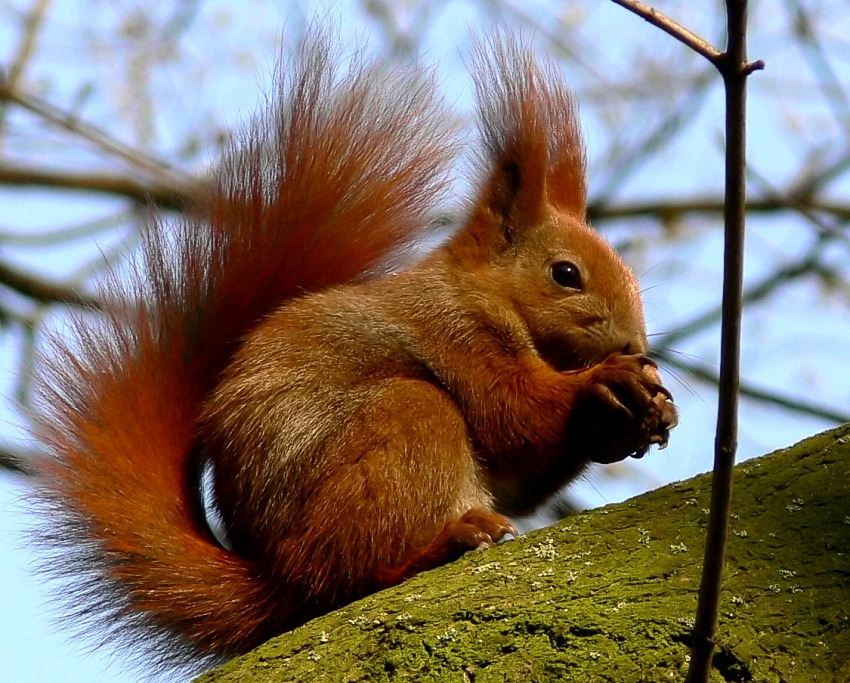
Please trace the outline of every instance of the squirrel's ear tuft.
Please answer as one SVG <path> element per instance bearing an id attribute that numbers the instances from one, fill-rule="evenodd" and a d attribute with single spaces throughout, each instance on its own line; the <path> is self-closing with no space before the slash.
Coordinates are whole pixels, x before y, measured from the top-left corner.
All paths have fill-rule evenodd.
<path id="1" fill-rule="evenodd" d="M 585 157 L 575 104 L 569 89 L 554 65 L 548 61 L 538 62 L 522 39 L 495 35 L 476 43 L 473 69 L 478 106 L 479 124 L 483 141 L 481 160 L 483 182 L 475 209 L 490 212 L 502 225 L 510 241 L 513 232 L 538 223 L 551 207 L 584 218 L 586 198 Z"/>

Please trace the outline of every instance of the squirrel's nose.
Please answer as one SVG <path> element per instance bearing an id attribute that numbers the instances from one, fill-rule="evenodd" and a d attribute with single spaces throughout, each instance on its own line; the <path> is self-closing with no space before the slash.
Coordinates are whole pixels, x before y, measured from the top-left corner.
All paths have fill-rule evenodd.
<path id="1" fill-rule="evenodd" d="M 636 354 L 641 354 L 645 353 L 645 349 L 640 345 L 633 342 L 627 342 L 623 348 L 622 351 L 623 354 L 631 355 Z"/>

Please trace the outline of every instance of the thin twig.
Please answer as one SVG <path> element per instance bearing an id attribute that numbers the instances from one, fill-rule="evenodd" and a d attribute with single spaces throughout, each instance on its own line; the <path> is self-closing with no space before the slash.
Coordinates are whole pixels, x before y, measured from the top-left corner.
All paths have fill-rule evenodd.
<path id="1" fill-rule="evenodd" d="M 587 211 L 590 221 L 594 223 L 607 220 L 651 217 L 664 221 L 672 221 L 691 214 L 722 214 L 724 210 L 723 199 L 716 196 L 706 195 L 685 198 L 654 201 L 637 200 L 614 203 L 600 202 L 593 198 L 589 201 Z M 747 213 L 775 213 L 792 211 L 802 213 L 808 217 L 813 211 L 829 214 L 842 221 L 850 220 L 850 203 L 811 196 L 800 199 L 786 199 L 790 194 L 771 190 L 771 196 L 758 199 L 747 199 Z M 837 232 L 839 227 L 828 231 Z"/>
<path id="2" fill-rule="evenodd" d="M 850 413 L 810 402 L 799 397 L 786 396 L 742 382 L 739 386 L 739 395 L 759 403 L 773 405 L 792 413 L 825 420 L 838 425 L 850 422 Z M 664 366 L 669 366 L 688 374 L 692 377 L 715 386 L 719 385 L 720 378 L 717 372 L 709 366 L 697 363 L 683 361 L 677 358 L 671 353 L 662 349 L 653 350 L 653 358 L 659 361 Z"/>
<path id="3" fill-rule="evenodd" d="M 133 178 L 112 173 L 80 173 L 72 171 L 63 172 L 0 164 L 0 185 L 35 186 L 111 194 L 126 197 L 142 204 L 154 204 L 160 208 L 180 210 L 185 209 L 192 199 L 192 190 L 189 182 L 173 183 L 143 183 Z"/>
<path id="4" fill-rule="evenodd" d="M 21 37 L 21 41 L 8 69 L 6 80 L 9 88 L 17 89 L 22 78 L 25 67 L 29 62 L 35 48 L 37 35 L 43 24 L 43 20 L 51 0 L 35 0 L 34 6 L 27 16 Z M 0 99 L 0 144 L 4 136 L 7 114 L 7 101 Z"/>
<path id="5" fill-rule="evenodd" d="M 732 475 L 736 452 L 738 394 L 740 382 L 740 339 L 742 308 L 744 244 L 744 230 L 746 210 L 745 153 L 746 129 L 746 79 L 749 74 L 764 67 L 762 60 L 747 63 L 746 44 L 747 0 L 727 0 L 727 51 L 722 53 L 701 38 L 651 7 L 637 0 L 612 0 L 635 13 L 707 58 L 722 74 L 726 96 L 726 151 L 724 278 L 723 282 L 718 416 L 709 523 L 687 683 L 709 683 L 728 528 Z"/>
<path id="6" fill-rule="evenodd" d="M 710 508 L 702 576 L 700 585 L 687 683 L 709 683 L 723 575 L 738 427 L 738 395 L 740 380 L 740 341 L 741 333 L 746 193 L 746 81 L 751 69 L 747 63 L 746 42 L 747 0 L 727 0 L 727 50 L 716 64 L 723 78 L 726 96 L 725 233 L 724 258 L 718 415 Z"/>
<path id="7" fill-rule="evenodd" d="M 795 262 L 787 264 L 779 268 L 748 288 L 742 299 L 743 303 L 750 304 L 763 300 L 773 294 L 782 286 L 812 274 L 821 274 L 821 260 L 827 244 L 827 237 L 816 241 L 810 251 Z M 693 335 L 713 325 L 723 318 L 724 309 L 722 305 L 714 307 L 677 326 L 673 331 L 655 338 L 653 343 L 660 348 L 672 348 Z"/>
<path id="8" fill-rule="evenodd" d="M 722 63 L 728 53 L 721 52 L 704 39 L 684 27 L 658 10 L 638 0 L 611 0 L 615 3 L 634 13 L 670 35 L 704 57 L 721 71 L 725 68 Z M 764 68 L 764 63 L 761 59 L 751 63 L 744 62 L 741 69 L 743 76 Z"/>
<path id="9" fill-rule="evenodd" d="M 108 154 L 126 161 L 133 167 L 149 174 L 163 184 L 172 183 L 181 186 L 188 183 L 187 176 L 176 171 L 168 164 L 116 140 L 100 128 L 86 123 L 62 110 L 33 96 L 12 88 L 9 83 L 0 79 L 0 100 L 10 101 L 35 114 L 51 125 L 69 132 L 87 141 Z"/>
<path id="10" fill-rule="evenodd" d="M 102 306 L 97 298 L 85 295 L 66 287 L 37 278 L 27 273 L 22 272 L 0 261 L 0 284 L 5 286 L 31 299 L 43 304 L 61 303 L 84 307 L 90 309 L 98 309 Z"/>
<path id="11" fill-rule="evenodd" d="M 37 457 L 35 453 L 28 454 L 19 451 L 6 445 L 0 445 L 0 469 L 8 473 L 12 473 L 20 475 L 26 475 L 30 473 L 26 462 L 31 462 Z"/>
<path id="12" fill-rule="evenodd" d="M 717 66 L 724 54 L 702 38 L 679 24 L 656 9 L 638 0 L 611 0 L 615 3 L 627 9 L 664 31 L 713 63 Z"/>

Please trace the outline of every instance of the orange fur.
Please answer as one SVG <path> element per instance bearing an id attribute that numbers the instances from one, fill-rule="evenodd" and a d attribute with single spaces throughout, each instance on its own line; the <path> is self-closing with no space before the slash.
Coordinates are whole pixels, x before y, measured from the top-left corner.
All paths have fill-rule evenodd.
<path id="1" fill-rule="evenodd" d="M 407 247 L 428 235 L 428 211 L 435 206 L 453 152 L 427 78 L 356 64 L 339 80 L 326 38 L 306 44 L 276 107 L 258 119 L 224 165 L 214 197 L 179 226 L 151 228 L 132 283 L 133 305 L 111 307 L 102 323 L 79 322 L 77 343 L 60 348 L 45 377 L 42 437 L 57 456 L 40 467 L 41 494 L 57 524 L 50 538 L 69 552 L 69 568 L 87 580 L 86 604 L 113 617 L 115 625 L 159 634 L 162 658 L 232 655 L 347 602 L 495 541 L 514 529 L 504 514 L 530 509 L 594 461 L 611 462 L 665 441 L 676 413 L 649 360 L 637 285 L 628 267 L 584 221 L 584 154 L 570 92 L 551 66 L 540 66 L 518 42 L 498 39 L 479 49 L 475 70 L 484 148 L 481 187 L 467 219 L 453 238 L 414 267 L 392 276 L 380 276 Z M 197 471 L 207 460 L 214 464 L 214 495 L 233 549 L 224 549 L 208 531 L 197 493 Z M 553 269 L 568 262 L 579 276 L 567 286 L 554 281 Z"/>

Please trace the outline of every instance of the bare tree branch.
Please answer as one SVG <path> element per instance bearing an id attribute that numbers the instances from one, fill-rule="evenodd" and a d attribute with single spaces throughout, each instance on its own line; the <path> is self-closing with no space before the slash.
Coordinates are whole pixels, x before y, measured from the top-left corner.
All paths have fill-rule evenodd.
<path id="1" fill-rule="evenodd" d="M 653 217 L 663 221 L 675 220 L 690 214 L 723 214 L 723 199 L 718 196 L 705 195 L 676 199 L 670 199 L 613 203 L 592 200 L 588 205 L 588 216 L 593 222 L 611 219 L 627 219 L 639 217 Z M 771 192 L 771 196 L 759 199 L 748 199 L 746 205 L 746 213 L 775 213 L 805 210 L 830 214 L 844 221 L 850 220 L 850 204 L 809 196 L 798 199 L 788 199 L 789 194 Z"/>
<path id="2" fill-rule="evenodd" d="M 184 210 L 191 200 L 191 190 L 189 184 L 146 184 L 130 177 L 113 174 L 63 172 L 9 165 L 0 163 L 0 184 L 23 186 L 38 186 L 78 191 L 96 192 L 122 196 L 143 204 L 153 204 L 164 209 Z"/>
<path id="3" fill-rule="evenodd" d="M 29 453 L 23 452 L 6 445 L 0 445 L 0 469 L 9 472 L 20 475 L 27 475 L 31 472 L 26 464 L 31 461 L 36 457 L 36 453 Z"/>
<path id="4" fill-rule="evenodd" d="M 749 287 L 743 295 L 743 304 L 752 304 L 764 299 L 774 293 L 778 288 L 807 275 L 822 272 L 823 265 L 820 260 L 826 244 L 824 241 L 818 241 L 807 254 L 797 261 L 781 267 L 766 276 L 759 282 Z M 668 333 L 654 338 L 654 344 L 659 350 L 671 349 L 685 339 L 719 322 L 724 311 L 721 304 L 696 316 L 691 320 L 678 325 L 676 329 Z"/>
<path id="5" fill-rule="evenodd" d="M 191 182 L 186 176 L 176 171 L 168 164 L 112 138 L 108 133 L 97 127 L 83 122 L 76 117 L 34 96 L 15 90 L 7 81 L 0 81 L 0 99 L 14 103 L 35 114 L 52 126 L 65 130 L 90 143 L 103 152 L 129 163 L 132 167 L 149 174 L 163 184 L 187 185 Z"/>
<path id="6" fill-rule="evenodd" d="M 741 328 L 743 304 L 744 239 L 746 211 L 746 118 L 747 78 L 754 68 L 761 68 L 764 64 L 747 65 L 747 0 L 727 0 L 726 7 L 728 44 L 726 52 L 714 62 L 723 78 L 726 99 L 725 114 L 725 189 L 723 281 L 718 411 L 712 479 L 710 510 L 697 608 L 692 636 L 691 658 L 686 683 L 708 683 L 714 649 L 728 533 L 732 487 L 732 476 L 737 447 Z"/>
<path id="7" fill-rule="evenodd" d="M 11 62 L 6 80 L 9 86 L 14 89 L 19 86 L 25 67 L 33 53 L 38 33 L 43 23 L 44 16 L 51 0 L 35 0 L 34 6 L 27 16 L 22 33 L 20 43 Z M 0 146 L 3 140 L 7 111 L 7 101 L 0 99 Z"/>
<path id="8" fill-rule="evenodd" d="M 724 54 L 702 38 L 679 24 L 656 9 L 638 0 L 612 0 L 617 4 L 627 9 L 667 33 L 716 65 L 721 59 Z"/>
<path id="9" fill-rule="evenodd" d="M 760 403 L 777 406 L 786 411 L 810 417 L 831 421 L 837 425 L 850 422 L 850 412 L 844 412 L 825 406 L 811 403 L 797 396 L 788 396 L 756 387 L 752 384 L 742 381 L 739 388 L 739 394 Z M 661 350 L 653 353 L 653 357 L 661 361 L 664 365 L 676 368 L 696 379 L 707 383 L 715 387 L 719 385 L 720 378 L 716 370 L 708 365 L 692 362 L 683 361 L 667 350 Z"/>
<path id="10" fill-rule="evenodd" d="M 0 262 L 0 283 L 29 298 L 43 304 L 63 303 L 98 310 L 101 306 L 98 299 L 78 292 L 66 287 L 40 279 L 14 268 L 7 264 Z"/>

